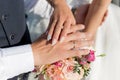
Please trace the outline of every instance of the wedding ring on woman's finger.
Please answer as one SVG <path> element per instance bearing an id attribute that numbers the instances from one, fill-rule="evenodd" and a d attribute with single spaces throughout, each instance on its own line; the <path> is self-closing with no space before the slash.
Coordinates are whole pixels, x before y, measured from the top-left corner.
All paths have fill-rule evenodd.
<path id="1" fill-rule="evenodd" d="M 75 49 L 76 45 L 75 41 L 73 41 L 73 48 L 71 49 Z"/>

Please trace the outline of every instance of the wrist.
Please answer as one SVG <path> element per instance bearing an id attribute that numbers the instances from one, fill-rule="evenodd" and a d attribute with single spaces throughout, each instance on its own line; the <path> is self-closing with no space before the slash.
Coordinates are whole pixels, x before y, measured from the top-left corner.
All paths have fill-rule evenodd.
<path id="1" fill-rule="evenodd" d="M 49 0 L 47 1 L 50 2 L 50 3 L 53 7 L 58 6 L 62 6 L 60 5 L 66 4 L 66 0 Z"/>
<path id="2" fill-rule="evenodd" d="M 38 66 L 39 64 L 38 65 L 39 61 L 38 63 L 39 59 L 38 61 L 39 57 L 38 59 L 39 56 L 37 55 L 36 46 L 35 48 L 35 43 L 32 43 L 31 46 L 33 54 L 34 64 L 34 66 Z"/>
<path id="3" fill-rule="evenodd" d="M 88 34 L 89 35 L 89 39 L 91 40 L 95 40 L 94 39 L 96 35 L 96 31 L 92 32 L 93 31 L 85 31 L 87 35 Z"/>

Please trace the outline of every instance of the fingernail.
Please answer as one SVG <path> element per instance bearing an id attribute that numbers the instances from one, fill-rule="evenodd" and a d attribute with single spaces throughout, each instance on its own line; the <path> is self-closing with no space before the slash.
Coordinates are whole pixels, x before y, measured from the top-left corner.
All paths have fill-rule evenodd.
<path id="1" fill-rule="evenodd" d="M 51 38 L 51 35 L 48 34 L 47 39 L 48 42 Z"/>
<path id="2" fill-rule="evenodd" d="M 81 25 L 82 27 L 83 30 L 85 27 L 85 25 Z"/>
<path id="3" fill-rule="evenodd" d="M 63 37 L 60 39 L 60 43 L 62 43 L 64 41 L 65 37 Z"/>
<path id="4" fill-rule="evenodd" d="M 52 46 L 54 46 L 57 42 L 57 40 L 55 38 L 52 42 Z"/>

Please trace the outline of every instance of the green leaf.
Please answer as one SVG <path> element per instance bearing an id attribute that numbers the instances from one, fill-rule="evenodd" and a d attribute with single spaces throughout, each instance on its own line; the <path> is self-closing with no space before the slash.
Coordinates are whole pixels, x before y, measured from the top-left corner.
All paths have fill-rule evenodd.
<path id="1" fill-rule="evenodd" d="M 90 69 L 85 70 L 84 68 L 84 77 L 87 77 L 89 75 L 90 71 Z"/>
<path id="2" fill-rule="evenodd" d="M 97 57 L 105 57 L 107 55 L 103 53 L 103 54 L 98 55 Z"/>
<path id="3" fill-rule="evenodd" d="M 74 66 L 73 72 L 76 73 L 76 71 L 79 75 L 81 71 L 80 72 L 79 66 Z"/>

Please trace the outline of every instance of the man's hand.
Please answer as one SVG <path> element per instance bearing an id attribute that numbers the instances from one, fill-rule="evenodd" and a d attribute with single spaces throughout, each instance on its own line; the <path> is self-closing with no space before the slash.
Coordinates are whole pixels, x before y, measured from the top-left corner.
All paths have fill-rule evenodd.
<path id="1" fill-rule="evenodd" d="M 50 0 L 53 1 L 54 6 L 54 10 L 52 15 L 51 18 L 49 25 L 48 34 L 48 39 L 47 37 L 48 40 L 52 39 L 52 43 L 53 45 L 56 44 L 56 43 L 59 39 L 61 43 L 62 42 L 66 36 L 70 29 L 71 24 L 72 25 L 75 25 L 76 23 L 75 19 L 72 12 L 68 6 L 65 0 Z"/>
<path id="2" fill-rule="evenodd" d="M 50 42 L 49 40 L 49 43 L 46 39 L 46 35 L 45 34 L 36 41 L 31 45 L 32 47 L 34 59 L 35 66 L 39 65 L 50 64 L 60 60 L 65 59 L 67 58 L 76 56 L 81 57 L 83 55 L 87 55 L 89 52 L 89 50 L 84 50 L 84 49 L 82 50 L 79 48 L 92 45 L 92 41 L 79 41 L 83 38 L 86 38 L 87 40 L 88 35 L 86 33 L 80 32 L 76 32 L 74 31 L 83 30 L 84 28 L 84 27 L 80 25 L 75 25 L 77 26 L 71 27 L 73 29 L 68 33 L 70 33 L 63 42 L 64 43 L 57 42 L 56 45 L 52 46 Z"/>

